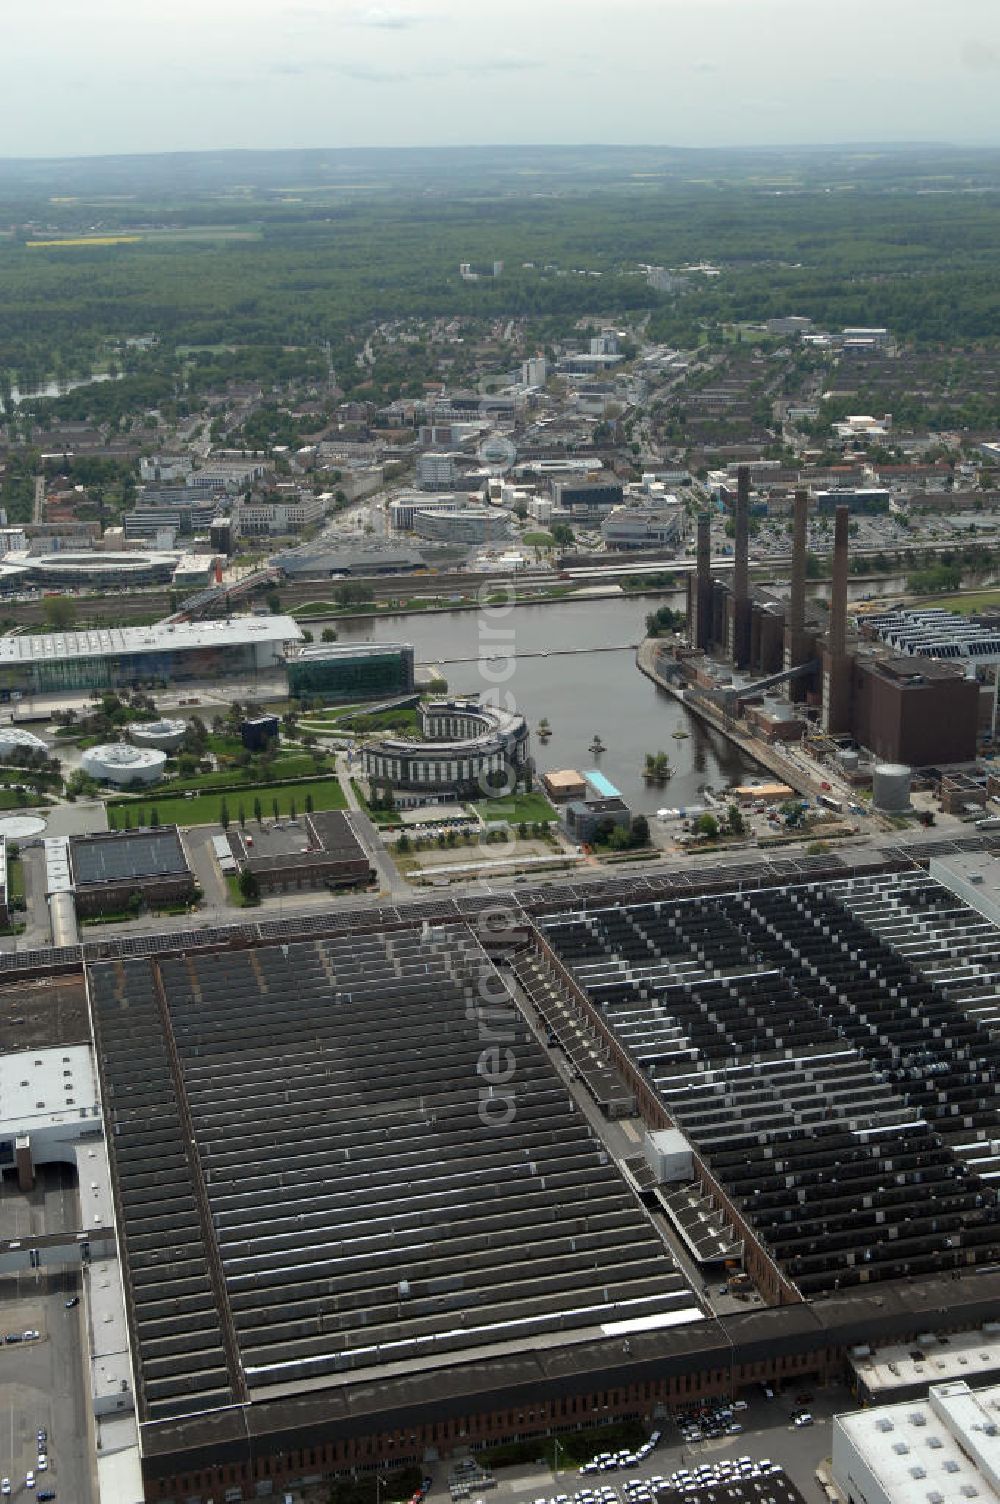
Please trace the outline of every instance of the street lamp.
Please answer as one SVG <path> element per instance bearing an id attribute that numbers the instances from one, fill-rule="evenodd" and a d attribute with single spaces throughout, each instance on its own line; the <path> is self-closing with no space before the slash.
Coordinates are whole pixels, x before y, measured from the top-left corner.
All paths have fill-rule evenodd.
<path id="1" fill-rule="evenodd" d="M 553 1438 L 553 1448 L 554 1452 L 553 1469 L 554 1475 L 558 1475 L 558 1460 L 560 1450 L 566 1450 L 557 1438 Z"/>

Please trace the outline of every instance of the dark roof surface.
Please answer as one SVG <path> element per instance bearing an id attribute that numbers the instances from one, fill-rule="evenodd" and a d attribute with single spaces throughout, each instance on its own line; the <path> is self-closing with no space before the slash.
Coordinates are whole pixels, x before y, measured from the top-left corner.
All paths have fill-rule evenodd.
<path id="1" fill-rule="evenodd" d="M 70 838 L 72 869 L 76 884 L 85 885 L 151 878 L 183 873 L 189 869 L 175 826 L 162 829 L 106 836 L 75 836 Z"/>

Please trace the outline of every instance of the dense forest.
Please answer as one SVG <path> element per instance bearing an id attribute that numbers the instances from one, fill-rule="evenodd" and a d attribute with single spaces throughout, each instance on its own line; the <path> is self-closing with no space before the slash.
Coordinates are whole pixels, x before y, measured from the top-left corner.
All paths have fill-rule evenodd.
<path id="1" fill-rule="evenodd" d="M 360 337 L 380 319 L 447 317 L 528 319 L 540 338 L 559 336 L 585 315 L 648 316 L 651 336 L 690 348 L 710 326 L 795 312 L 824 325 L 887 324 L 907 342 L 945 346 L 1000 337 L 1000 288 L 995 275 L 995 247 L 1000 237 L 1000 160 L 996 153 L 883 153 L 663 154 L 658 157 L 596 152 L 590 167 L 580 152 L 541 154 L 524 187 L 517 164 L 487 153 L 474 191 L 475 153 L 414 154 L 408 193 L 406 153 L 385 153 L 384 172 L 364 199 L 344 189 L 354 167 L 325 154 L 261 154 L 261 188 L 236 194 L 216 158 L 213 171 L 198 159 L 147 159 L 148 197 L 141 194 L 142 158 L 93 164 L 0 164 L 0 398 L 45 379 L 78 377 L 115 358 L 128 379 L 58 400 L 63 415 L 107 417 L 155 405 L 175 391 L 181 360 L 188 391 L 230 374 L 267 381 L 308 378 L 331 362 L 349 386 Z M 640 265 L 678 266 L 705 260 L 720 268 L 719 277 L 692 276 L 683 292 L 652 291 Z M 302 156 L 330 190 L 292 196 L 279 190 L 301 164 L 273 159 Z M 457 275 L 460 261 L 504 261 L 502 277 L 468 284 Z M 157 350 L 108 354 L 114 343 L 152 331 L 160 338 Z M 125 178 L 136 195 L 125 201 L 99 198 Z M 123 242 L 83 244 L 94 233 Z M 184 346 L 211 347 L 192 360 Z"/>

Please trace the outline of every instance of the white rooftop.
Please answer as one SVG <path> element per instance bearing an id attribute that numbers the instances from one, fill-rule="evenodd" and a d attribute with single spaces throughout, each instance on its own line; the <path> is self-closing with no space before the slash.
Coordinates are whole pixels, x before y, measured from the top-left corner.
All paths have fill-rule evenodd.
<path id="1" fill-rule="evenodd" d="M 83 1115 L 93 1117 L 98 1109 L 98 1090 L 90 1046 L 61 1046 L 52 1048 L 22 1051 L 0 1056 L 0 1135 L 11 1137 L 24 1132 L 34 1132 L 45 1126 L 79 1123 Z"/>
<path id="2" fill-rule="evenodd" d="M 64 836 L 44 838 L 44 846 L 46 873 L 46 892 L 71 891 L 73 887 L 69 859 L 69 838 Z"/>
<path id="3" fill-rule="evenodd" d="M 1000 1323 L 995 1329 L 950 1333 L 944 1343 L 931 1332 L 907 1343 L 883 1347 L 865 1356 L 853 1355 L 850 1364 L 870 1395 L 892 1401 L 894 1391 L 922 1384 L 928 1386 L 956 1379 L 971 1381 L 1000 1371 Z"/>
<path id="4" fill-rule="evenodd" d="M 878 1481 L 878 1497 L 896 1504 L 964 1504 L 971 1499 L 983 1504 L 1000 1504 L 997 1488 L 1000 1459 L 1000 1385 L 973 1392 L 963 1381 L 932 1387 L 927 1401 L 912 1401 L 834 1417 L 833 1477 L 841 1489 L 856 1495 L 858 1489 L 849 1485 L 864 1470 Z M 858 1460 L 852 1466 L 852 1452 Z"/>
<path id="5" fill-rule="evenodd" d="M 0 637 L 0 667 L 26 663 L 86 658 L 104 655 L 122 655 L 239 645 L 261 642 L 299 642 L 302 637 L 301 629 L 292 617 L 277 615 L 246 615 L 218 621 L 175 623 L 164 621 L 143 627 L 120 627 L 76 632 Z"/>

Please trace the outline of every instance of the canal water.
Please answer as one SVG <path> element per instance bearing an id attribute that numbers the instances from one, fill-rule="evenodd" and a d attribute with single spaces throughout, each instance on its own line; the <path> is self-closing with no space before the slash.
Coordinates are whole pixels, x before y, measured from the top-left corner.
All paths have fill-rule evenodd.
<path id="1" fill-rule="evenodd" d="M 634 812 L 654 813 L 657 808 L 696 805 L 702 785 L 717 789 L 761 770 L 718 733 L 689 714 L 683 706 L 641 674 L 635 665 L 634 647 L 644 634 L 645 616 L 658 602 L 648 596 L 638 601 L 618 598 L 516 608 L 497 618 L 472 611 L 340 621 L 337 626 L 339 641 L 392 641 L 413 643 L 417 664 L 439 664 L 453 694 L 486 692 L 507 666 L 498 658 L 482 663 L 479 656 L 511 652 L 513 671 L 497 687 L 527 719 L 532 730 L 532 750 L 539 772 L 557 768 L 598 769 L 617 787 Z M 642 775 L 645 753 L 665 750 L 675 772 L 666 784 L 647 785 Z M 542 716 L 549 720 L 553 734 L 544 744 L 535 730 Z M 514 636 L 480 635 L 481 623 Z M 595 754 L 588 749 L 597 734 L 607 750 Z M 591 650 L 559 653 L 558 648 Z"/>

